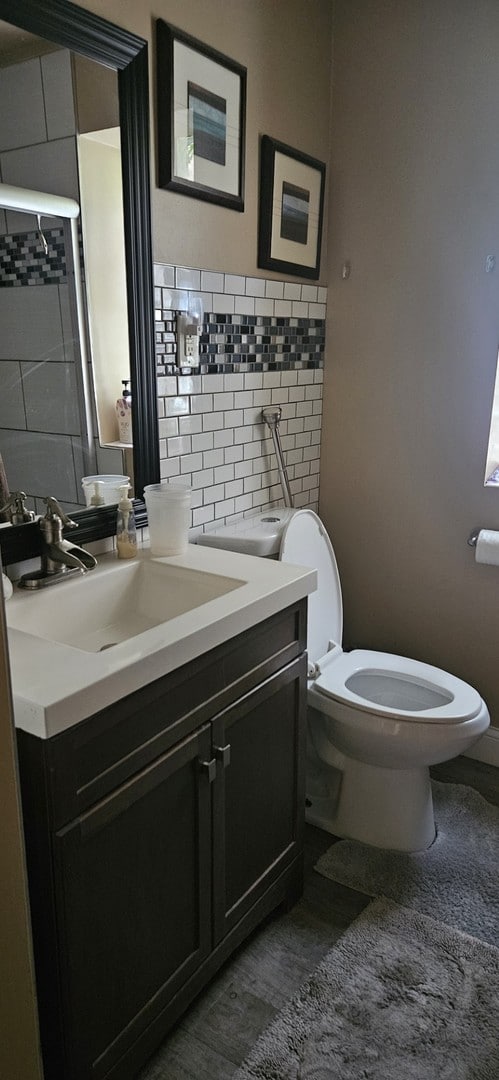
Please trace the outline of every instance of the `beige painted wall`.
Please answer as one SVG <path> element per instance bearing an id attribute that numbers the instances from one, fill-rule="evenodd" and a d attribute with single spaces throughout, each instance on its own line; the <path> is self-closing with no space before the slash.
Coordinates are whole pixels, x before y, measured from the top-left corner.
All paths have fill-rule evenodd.
<path id="1" fill-rule="evenodd" d="M 0 1076 L 6 1080 L 41 1080 L 30 930 L 26 888 L 24 853 L 21 828 L 17 784 L 17 768 L 10 702 L 10 684 L 6 650 L 3 598 L 0 594 L 0 742 L 2 750 L 0 756 L 0 781 L 2 820 L 0 832 L 0 951 L 2 975 L 0 982 Z"/>
<path id="2" fill-rule="evenodd" d="M 444 667 L 476 685 L 488 702 L 495 724 L 499 726 L 499 569 L 476 564 L 466 541 L 473 526 L 499 528 L 499 491 L 482 488 L 499 337 L 499 144 L 497 126 L 499 103 L 499 7 L 496 0 L 376 0 L 335 0 L 328 349 L 321 475 L 321 511 L 335 542 L 344 586 L 346 640 L 350 643 L 403 652 Z M 483 267 L 488 253 L 498 256 L 496 273 L 487 275 Z M 351 260 L 351 277 L 341 280 L 342 261 Z"/>
<path id="3" fill-rule="evenodd" d="M 258 203 L 258 136 L 264 133 L 324 161 L 328 151 L 331 32 L 331 0 L 187 0 L 141 0 L 87 0 L 82 6 L 135 32 L 150 41 L 151 99 L 153 104 L 155 69 L 154 20 L 159 17 L 186 31 L 248 68 L 247 108 L 245 211 L 241 213 L 156 188 L 156 133 L 154 123 L 152 133 L 152 179 L 153 249 L 155 261 L 246 274 L 256 274 Z M 325 258 L 320 284 L 326 283 Z M 266 276 L 277 276 L 268 271 L 259 271 Z"/>

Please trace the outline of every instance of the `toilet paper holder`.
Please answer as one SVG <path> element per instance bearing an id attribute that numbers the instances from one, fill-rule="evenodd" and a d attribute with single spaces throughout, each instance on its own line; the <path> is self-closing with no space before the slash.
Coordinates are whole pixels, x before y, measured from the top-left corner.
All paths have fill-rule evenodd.
<path id="1" fill-rule="evenodd" d="M 470 547 L 476 547 L 479 534 L 481 530 L 478 528 L 473 529 L 468 538 L 467 543 Z"/>

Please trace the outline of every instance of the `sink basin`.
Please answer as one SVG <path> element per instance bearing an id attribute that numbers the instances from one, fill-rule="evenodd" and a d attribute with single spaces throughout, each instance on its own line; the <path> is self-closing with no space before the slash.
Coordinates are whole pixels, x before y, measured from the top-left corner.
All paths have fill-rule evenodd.
<path id="1" fill-rule="evenodd" d="M 7 613 L 8 626 L 46 640 L 63 644 L 92 653 L 101 652 L 175 618 L 244 585 L 245 581 L 150 559 L 126 563 L 113 562 L 110 566 L 67 581 L 33 595 L 18 595 L 17 602 L 9 602 Z"/>

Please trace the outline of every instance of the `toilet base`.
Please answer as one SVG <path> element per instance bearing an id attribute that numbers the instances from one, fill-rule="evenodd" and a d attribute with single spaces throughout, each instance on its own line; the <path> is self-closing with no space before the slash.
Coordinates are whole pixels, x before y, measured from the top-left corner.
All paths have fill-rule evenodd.
<path id="1" fill-rule="evenodd" d="M 431 845 L 435 837 L 435 829 L 429 768 L 425 767 L 408 770 L 397 770 L 368 765 L 342 755 L 341 781 L 335 794 L 314 794 L 307 797 L 306 820 L 338 837 L 353 839 L 376 847 L 409 852 L 424 850 Z"/>

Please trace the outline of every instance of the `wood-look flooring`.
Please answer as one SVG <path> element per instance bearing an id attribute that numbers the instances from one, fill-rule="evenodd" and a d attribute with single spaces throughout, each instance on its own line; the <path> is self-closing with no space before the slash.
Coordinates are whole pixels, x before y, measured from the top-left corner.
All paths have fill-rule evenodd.
<path id="1" fill-rule="evenodd" d="M 357 917 L 369 901 L 369 897 L 328 880 L 313 870 L 314 865 L 320 855 L 333 841 L 331 835 L 307 825 L 305 852 L 305 887 L 302 899 L 289 911 L 276 914 L 252 935 L 187 1012 L 137 1080 L 230 1080 L 264 1029 L 353 920 Z M 489 801 L 499 805 L 499 769 L 463 757 L 431 769 L 434 778 L 446 782 L 465 783 L 475 788 Z"/>

